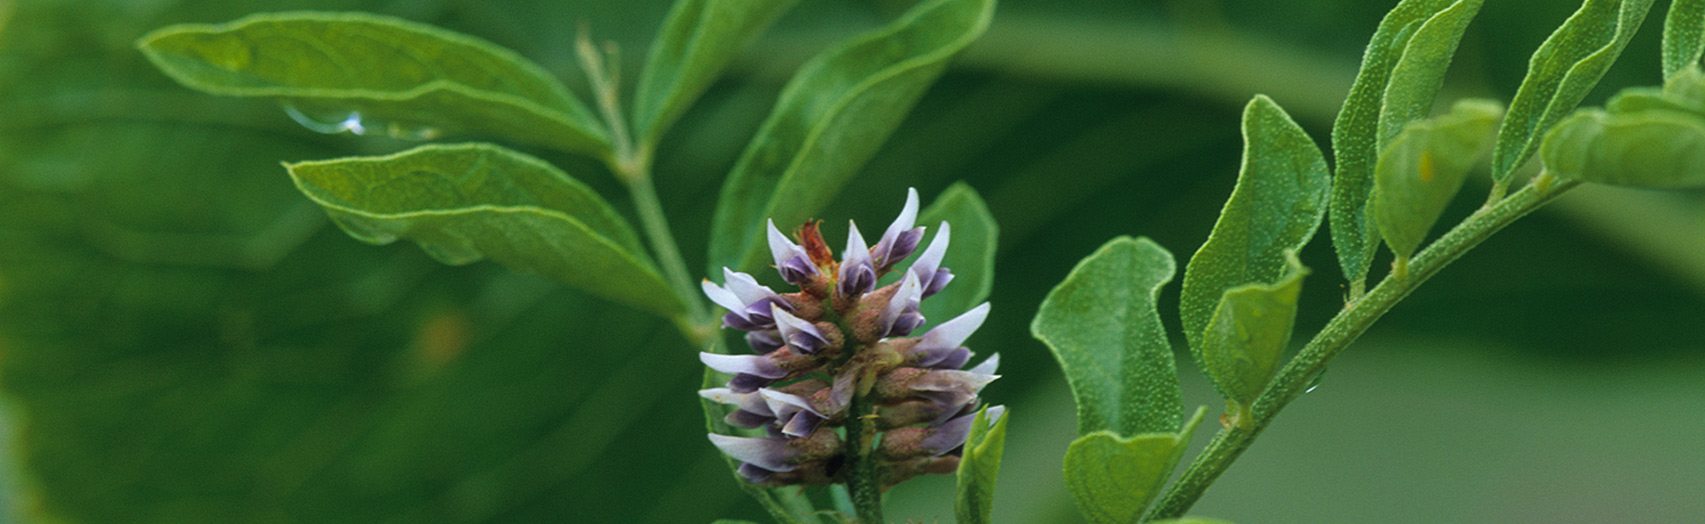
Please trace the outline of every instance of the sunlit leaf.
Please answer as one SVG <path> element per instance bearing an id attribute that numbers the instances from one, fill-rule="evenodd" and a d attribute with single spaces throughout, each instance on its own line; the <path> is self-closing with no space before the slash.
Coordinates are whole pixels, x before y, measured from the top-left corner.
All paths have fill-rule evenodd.
<path id="1" fill-rule="evenodd" d="M 796 0 L 677 0 L 653 43 L 635 93 L 633 112 L 634 131 L 640 143 L 653 144 L 674 122 L 716 79 L 732 58 L 769 27 L 775 19 L 795 4 Z"/>
<path id="2" fill-rule="evenodd" d="M 919 5 L 890 25 L 822 53 L 801 68 L 782 93 L 774 109 L 746 149 L 723 186 L 713 220 L 709 262 L 713 271 L 721 267 L 750 268 L 761 261 L 764 220 L 772 219 L 783 228 L 793 228 L 829 202 L 875 152 L 944 69 L 949 59 L 985 31 L 993 12 L 994 0 L 934 0 Z"/>
<path id="3" fill-rule="evenodd" d="M 1333 127 L 1332 138 L 1335 161 L 1330 209 L 1331 235 L 1345 278 L 1355 283 L 1364 280 L 1378 247 L 1377 230 L 1366 210 L 1373 187 L 1373 175 L 1380 144 L 1389 137 L 1382 136 L 1380 122 L 1388 87 L 1393 79 L 1393 73 L 1422 25 L 1448 9 L 1458 13 L 1467 8 L 1451 0 L 1403 0 L 1385 16 L 1368 44 L 1360 69 Z M 1408 76 L 1415 77 L 1422 64 L 1437 62 L 1437 53 L 1444 52 L 1447 63 L 1461 35 L 1435 28 L 1424 33 L 1427 42 L 1415 44 L 1414 58 L 1408 58 Z M 1404 96 L 1432 100 L 1432 93 L 1422 93 L 1413 85 Z M 1427 87 L 1436 92 L 1439 84 L 1432 82 Z M 1436 27 L 1451 25 L 1441 22 Z"/>
<path id="4" fill-rule="evenodd" d="M 955 277 L 947 287 L 921 304 L 922 312 L 926 319 L 937 321 L 953 318 L 984 301 L 992 289 L 998 227 L 982 199 L 973 188 L 963 183 L 956 183 L 941 193 L 932 204 L 920 212 L 918 224 L 927 227 L 929 236 L 920 242 L 920 246 L 927 246 L 939 232 L 938 226 L 943 220 L 951 224 L 950 244 L 945 256 L 943 266 L 951 269 Z"/>
<path id="5" fill-rule="evenodd" d="M 543 161 L 494 146 L 476 145 L 426 146 L 395 155 L 306 162 L 286 165 L 300 190 L 319 205 L 351 236 L 368 243 L 385 244 L 406 237 L 446 264 L 467 264 L 487 257 L 514 270 L 539 274 L 601 296 L 661 314 L 674 314 L 683 308 L 644 254 L 629 226 L 595 192 Z"/>
<path id="6" fill-rule="evenodd" d="M 1173 472 L 1205 410 L 1199 409 L 1187 425 L 1177 432 L 1144 433 L 1125 437 L 1110 431 L 1098 431 L 1079 437 L 1068 447 L 1064 460 L 1066 484 L 1087 520 L 1096 524 L 1127 524 L 1137 522 Z"/>
<path id="7" fill-rule="evenodd" d="M 1375 202 L 1373 211 L 1381 236 L 1399 258 L 1408 258 L 1416 251 L 1464 183 L 1470 170 L 1480 161 L 1491 146 L 1498 120 L 1502 114 L 1502 105 L 1486 100 L 1466 100 L 1456 103 L 1450 113 L 1411 124 L 1383 149 L 1376 171 Z"/>
<path id="8" fill-rule="evenodd" d="M 1654 0 L 1586 0 L 1581 7 L 1539 47 L 1530 61 L 1527 74 L 1518 90 L 1500 127 L 1492 158 L 1492 176 L 1497 183 L 1506 184 L 1517 170 L 1533 155 L 1546 131 L 1576 108 L 1609 69 L 1642 23 Z"/>
<path id="9" fill-rule="evenodd" d="M 1176 267 L 1171 254 L 1150 239 L 1121 237 L 1111 241 L 1082 261 L 1044 300 L 1031 326 L 1032 335 L 1047 344 L 1063 369 L 1076 401 L 1079 435 L 1105 430 L 1122 435 L 1174 431 L 1182 415 L 1178 377 L 1172 351 L 1155 305 L 1160 288 L 1173 279 Z"/>
<path id="10" fill-rule="evenodd" d="M 1182 324 L 1197 362 L 1201 363 L 1204 333 L 1224 292 L 1245 284 L 1268 283 L 1280 280 L 1287 273 L 1286 252 L 1299 252 L 1313 236 L 1325 214 L 1330 181 L 1324 159 L 1312 140 L 1284 111 L 1266 97 L 1257 96 L 1244 111 L 1243 133 L 1245 142 L 1243 165 L 1236 185 L 1208 239 L 1193 256 L 1185 272 L 1180 302 Z"/>
<path id="11" fill-rule="evenodd" d="M 1705 57 L 1705 0 L 1673 0 L 1666 17 L 1663 36 L 1663 60 L 1664 76 L 1666 81 L 1687 67 L 1700 65 L 1701 59 Z"/>
<path id="12" fill-rule="evenodd" d="M 504 139 L 591 154 L 603 153 L 609 142 L 605 131 L 575 96 L 540 67 L 513 52 L 477 38 L 395 18 L 367 14 L 298 12 L 254 15 L 224 24 L 171 26 L 148 34 L 138 46 L 157 67 L 185 86 L 215 95 L 268 98 L 283 101 L 294 118 L 319 131 L 381 132 L 412 138 L 428 138 L 445 133 L 493 135 Z"/>
<path id="13" fill-rule="evenodd" d="M 1287 274 L 1280 280 L 1270 284 L 1260 283 L 1243 285 L 1226 291 L 1204 333 L 1202 354 L 1205 372 L 1222 394 L 1240 406 L 1249 406 L 1271 380 L 1292 335 L 1300 292 L 1308 270 L 1289 253 Z"/>
<path id="14" fill-rule="evenodd" d="M 1003 412 L 992 424 L 987 420 L 989 408 L 984 408 L 973 420 L 971 431 L 966 441 L 957 473 L 957 495 L 955 502 L 956 522 L 963 524 L 985 524 L 993 522 L 991 517 L 995 488 L 1004 452 L 1007 422 L 1010 417 L 1010 409 Z"/>

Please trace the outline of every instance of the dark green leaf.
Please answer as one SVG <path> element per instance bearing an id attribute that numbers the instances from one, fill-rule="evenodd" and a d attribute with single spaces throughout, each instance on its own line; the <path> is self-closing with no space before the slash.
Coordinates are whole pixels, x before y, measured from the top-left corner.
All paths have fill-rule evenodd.
<path id="1" fill-rule="evenodd" d="M 1146 508 L 1171 476 L 1197 425 L 1203 418 L 1205 410 L 1199 408 L 1188 424 L 1178 432 L 1146 433 L 1125 437 L 1110 431 L 1097 431 L 1080 437 L 1071 443 L 1064 458 L 1064 470 L 1068 488 L 1086 519 L 1094 524 L 1127 524 L 1137 522 Z"/>
<path id="2" fill-rule="evenodd" d="M 877 149 L 946 66 L 948 59 L 983 33 L 993 13 L 994 0 L 936 0 L 920 4 L 891 25 L 827 51 L 805 64 L 784 90 L 777 104 L 741 157 L 723 187 L 713 220 L 710 261 L 712 271 L 721 267 L 750 268 L 761 261 L 765 219 L 774 219 L 780 228 L 791 229 L 828 203 Z"/>
<path id="3" fill-rule="evenodd" d="M 974 419 L 957 472 L 957 495 L 955 503 L 957 522 L 961 524 L 986 524 L 993 521 L 991 515 L 995 488 L 1003 456 L 1007 422 L 1011 412 L 1005 412 L 992 424 L 987 420 L 988 408 L 984 407 Z"/>
<path id="4" fill-rule="evenodd" d="M 595 192 L 543 161 L 495 146 L 475 145 L 426 146 L 395 155 L 308 162 L 286 165 L 300 190 L 321 206 L 351 236 L 369 243 L 386 244 L 403 237 L 415 241 L 432 256 L 448 264 L 467 264 L 487 257 L 512 269 L 537 273 L 600 296 L 665 315 L 682 311 L 682 306 L 640 249 L 631 228 Z"/>
<path id="5" fill-rule="evenodd" d="M 641 144 L 653 144 L 674 122 L 716 79 L 732 58 L 767 29 L 775 19 L 791 7 L 796 0 L 678 0 L 655 39 L 635 93 L 633 113 L 634 133 Z"/>
<path id="6" fill-rule="evenodd" d="M 1150 524 L 1233 524 L 1229 521 L 1209 518 L 1195 517 L 1185 517 L 1183 518 L 1152 521 Z"/>
<path id="7" fill-rule="evenodd" d="M 1171 253 L 1146 238 L 1117 237 L 1083 260 L 1044 300 L 1031 326 L 1032 335 L 1047 344 L 1060 364 L 1072 389 L 1077 408 L 1079 435 L 1105 430 L 1124 435 L 1175 431 L 1182 415 L 1177 372 L 1171 347 L 1155 306 L 1159 289 L 1173 278 L 1175 266 Z"/>
<path id="8" fill-rule="evenodd" d="M 956 183 L 941 193 L 933 203 L 919 214 L 918 224 L 929 228 L 929 236 L 919 244 L 926 247 L 939 231 L 938 225 L 944 220 L 952 225 L 950 243 L 942 265 L 952 270 L 954 278 L 948 286 L 920 305 L 925 318 L 937 321 L 953 318 L 982 302 L 992 289 L 998 227 L 982 199 L 973 188 L 963 183 Z"/>
<path id="9" fill-rule="evenodd" d="M 1450 113 L 1411 124 L 1382 150 L 1376 171 L 1374 216 L 1381 234 L 1398 258 L 1408 258 L 1415 252 L 1462 186 L 1468 174 L 1490 147 L 1502 108 L 1497 102 L 1484 100 L 1467 100 L 1456 103 Z"/>
<path id="10" fill-rule="evenodd" d="M 1330 211 L 1331 233 L 1333 242 L 1346 279 L 1356 283 L 1364 280 L 1378 247 L 1377 231 L 1366 211 L 1373 186 L 1373 172 L 1382 138 L 1379 124 L 1386 93 L 1394 70 L 1420 25 L 1454 4 L 1451 0 L 1403 0 L 1385 16 L 1368 44 L 1360 69 L 1333 127 L 1332 136 L 1335 160 Z M 1420 47 L 1430 49 L 1438 47 L 1436 43 Z M 1437 39 L 1438 30 L 1428 34 Z"/>
<path id="11" fill-rule="evenodd" d="M 1226 291 L 1204 333 L 1202 352 L 1205 372 L 1224 396 L 1242 406 L 1251 405 L 1277 371 L 1280 359 L 1290 340 L 1304 277 L 1310 272 L 1291 253 L 1287 253 L 1288 272 L 1282 279 L 1270 284 L 1259 283 L 1240 286 Z"/>
<path id="12" fill-rule="evenodd" d="M 298 12 L 254 15 L 225 24 L 172 26 L 148 34 L 138 44 L 154 65 L 185 86 L 215 95 L 270 98 L 283 101 L 299 120 L 328 132 L 386 130 L 394 135 L 424 138 L 443 133 L 487 134 L 515 141 L 598 155 L 609 147 L 606 132 L 578 99 L 540 67 L 510 51 L 482 40 L 399 19 L 366 14 Z"/>
<path id="13" fill-rule="evenodd" d="M 1579 105 L 1618 57 L 1647 15 L 1654 0 L 1587 0 L 1572 16 L 1540 46 L 1531 59 L 1527 73 L 1500 128 L 1492 159 L 1492 176 L 1498 184 L 1507 184 L 1513 175 L 1538 149 L 1540 140 L 1549 129 Z"/>
<path id="14" fill-rule="evenodd" d="M 1651 110 L 1628 113 L 1608 113 L 1598 110 L 1583 110 L 1563 121 L 1547 136 L 1541 151 L 1547 171 L 1560 177 L 1604 184 L 1650 188 L 1682 188 L 1705 187 L 1705 116 L 1677 111 Z"/>
<path id="15" fill-rule="evenodd" d="M 1705 55 L 1705 0 L 1673 0 L 1666 18 L 1663 36 L 1663 59 L 1664 77 L 1667 81 L 1677 73 L 1690 66 L 1698 66 Z"/>
<path id="16" fill-rule="evenodd" d="M 1192 258 L 1186 270 L 1180 300 L 1182 324 L 1198 364 L 1202 363 L 1201 347 L 1205 331 L 1224 292 L 1246 284 L 1280 281 L 1287 269 L 1285 252 L 1300 250 L 1311 239 L 1324 216 L 1330 181 L 1323 156 L 1307 134 L 1280 108 L 1265 96 L 1257 96 L 1245 109 L 1243 129 L 1245 143 L 1243 165 L 1237 183 L 1210 236 Z"/>

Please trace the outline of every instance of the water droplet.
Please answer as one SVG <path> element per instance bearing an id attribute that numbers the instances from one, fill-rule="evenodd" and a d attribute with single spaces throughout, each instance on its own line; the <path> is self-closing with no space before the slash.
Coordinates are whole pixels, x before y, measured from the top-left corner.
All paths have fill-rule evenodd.
<path id="1" fill-rule="evenodd" d="M 1323 368 L 1321 371 L 1313 376 L 1304 392 L 1306 394 L 1315 391 L 1319 387 L 1325 371 Z"/>
<path id="2" fill-rule="evenodd" d="M 367 130 L 359 111 L 334 112 L 309 111 L 290 104 L 285 104 L 283 108 L 287 115 L 299 124 L 312 131 L 325 134 L 337 134 L 346 132 L 356 135 L 365 135 Z"/>

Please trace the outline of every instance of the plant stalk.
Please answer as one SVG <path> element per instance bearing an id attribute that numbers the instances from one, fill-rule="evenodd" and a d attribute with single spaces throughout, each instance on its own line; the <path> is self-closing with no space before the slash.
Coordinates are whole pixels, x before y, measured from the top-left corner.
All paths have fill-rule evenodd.
<path id="1" fill-rule="evenodd" d="M 1252 405 L 1253 423 L 1247 427 L 1227 427 L 1218 432 L 1149 515 L 1149 519 L 1181 518 L 1212 484 L 1253 441 L 1283 407 L 1303 395 L 1314 378 L 1324 371 L 1327 363 L 1345 349 L 1387 312 L 1422 283 L 1500 230 L 1578 185 L 1577 181 L 1557 181 L 1553 183 L 1534 183 L 1477 212 L 1451 230 L 1410 261 L 1406 275 L 1390 274 L 1365 295 L 1337 314 L 1283 369 Z"/>
<path id="2" fill-rule="evenodd" d="M 873 453 L 875 431 L 874 420 L 868 416 L 874 411 L 867 393 L 854 394 L 847 417 L 846 432 L 846 467 L 845 480 L 859 522 L 866 524 L 883 524 L 882 505 L 882 488 Z"/>

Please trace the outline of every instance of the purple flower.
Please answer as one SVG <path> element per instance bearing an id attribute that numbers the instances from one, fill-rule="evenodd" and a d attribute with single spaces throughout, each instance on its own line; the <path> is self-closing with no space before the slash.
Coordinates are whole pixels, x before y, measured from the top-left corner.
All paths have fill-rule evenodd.
<path id="1" fill-rule="evenodd" d="M 874 289 L 877 278 L 876 267 L 872 260 L 871 253 L 855 223 L 849 222 L 849 230 L 847 246 L 843 251 L 843 258 L 840 265 L 838 291 L 842 297 L 855 297 Z"/>
<path id="2" fill-rule="evenodd" d="M 734 375 L 728 384 L 729 388 L 737 392 L 750 392 L 786 377 L 789 373 L 771 358 L 775 353 L 760 355 L 726 355 L 700 352 L 701 360 L 706 366 L 723 373 Z"/>
<path id="3" fill-rule="evenodd" d="M 709 438 L 713 444 L 723 452 L 737 460 L 771 472 L 785 472 L 792 471 L 796 468 L 794 460 L 800 453 L 784 438 L 759 438 L 737 437 L 710 433 Z"/>
<path id="4" fill-rule="evenodd" d="M 879 317 L 882 337 L 907 336 L 925 320 L 918 310 L 922 299 L 922 288 L 921 283 L 915 274 L 908 272 L 902 280 L 899 286 Z"/>
<path id="5" fill-rule="evenodd" d="M 768 287 L 760 285 L 751 275 L 724 268 L 725 282 L 723 286 L 716 285 L 707 279 L 701 282 L 702 290 L 711 301 L 730 311 L 723 319 L 724 326 L 746 331 L 770 330 L 775 328 L 772 312 L 772 305 L 787 307 L 788 303 Z"/>
<path id="6" fill-rule="evenodd" d="M 950 225 L 945 221 L 940 224 L 938 234 L 932 241 L 930 245 L 914 264 L 907 271 L 917 276 L 923 288 L 922 298 L 927 298 L 941 291 L 953 278 L 953 274 L 948 269 L 941 267 L 951 235 Z"/>
<path id="7" fill-rule="evenodd" d="M 767 225 L 768 242 L 775 265 L 783 280 L 790 284 L 797 286 L 803 286 L 819 274 L 818 268 L 804 249 L 787 238 L 775 225 L 772 219 Z"/>
<path id="8" fill-rule="evenodd" d="M 970 351 L 961 345 L 985 322 L 990 308 L 988 303 L 983 303 L 953 319 L 936 326 L 920 338 L 917 344 L 909 350 L 909 360 L 919 367 L 946 369 L 959 369 L 968 361 L 971 355 Z"/>
<path id="9" fill-rule="evenodd" d="M 718 403 L 736 406 L 737 410 L 730 412 L 724 420 L 732 426 L 751 429 L 765 426 L 773 422 L 776 417 L 774 413 L 758 392 L 736 392 L 728 388 L 712 388 L 698 391 L 701 397 Z"/>
<path id="10" fill-rule="evenodd" d="M 885 272 L 898 262 L 909 256 L 916 248 L 924 233 L 923 227 L 914 227 L 918 212 L 918 196 L 915 189 L 908 189 L 907 199 L 900 214 L 886 230 L 880 240 L 870 251 L 877 272 Z"/>
<path id="11" fill-rule="evenodd" d="M 781 425 L 781 433 L 791 437 L 804 437 L 812 433 L 827 417 L 810 404 L 808 400 L 799 396 L 770 389 L 759 389 L 758 393 Z"/>
<path id="12" fill-rule="evenodd" d="M 815 353 L 828 345 L 830 340 L 813 324 L 791 314 L 778 306 L 772 308 L 772 314 L 783 340 L 790 346 L 803 353 L 810 354 Z"/>

